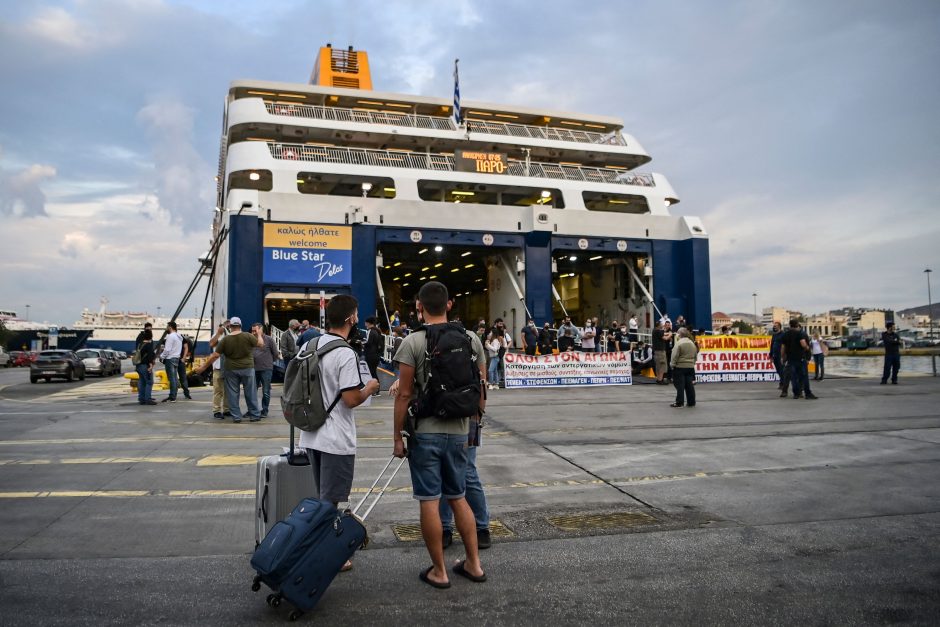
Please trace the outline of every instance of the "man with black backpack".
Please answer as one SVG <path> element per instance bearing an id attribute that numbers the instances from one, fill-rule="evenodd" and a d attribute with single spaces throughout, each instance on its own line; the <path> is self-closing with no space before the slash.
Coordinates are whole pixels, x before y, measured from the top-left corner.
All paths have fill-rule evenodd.
<path id="1" fill-rule="evenodd" d="M 786 363 L 793 389 L 793 399 L 799 399 L 804 397 L 809 400 L 815 400 L 819 398 L 813 394 L 809 385 L 807 360 L 810 355 L 809 338 L 797 319 L 790 319 L 789 326 L 782 339 L 781 359 Z M 787 397 L 787 392 L 784 388 L 781 393 L 781 397 Z"/>
<path id="2" fill-rule="evenodd" d="M 485 358 L 482 345 L 475 333 L 466 331 L 460 324 L 448 323 L 446 315 L 452 304 L 446 286 L 433 280 L 421 286 L 418 296 L 418 307 L 425 324 L 407 336 L 396 354 L 400 367 L 399 389 L 394 412 L 394 453 L 398 458 L 406 455 L 401 431 L 408 429 L 408 456 L 414 496 L 420 503 L 421 531 L 433 565 L 420 572 L 420 580 L 436 588 L 449 588 L 450 583 L 444 560 L 439 502 L 442 497 L 449 502 L 466 549 L 466 560 L 457 562 L 452 571 L 475 582 L 484 582 L 486 577 L 479 559 L 476 526 L 473 513 L 465 498 L 469 421 L 482 414 L 485 404 Z"/>

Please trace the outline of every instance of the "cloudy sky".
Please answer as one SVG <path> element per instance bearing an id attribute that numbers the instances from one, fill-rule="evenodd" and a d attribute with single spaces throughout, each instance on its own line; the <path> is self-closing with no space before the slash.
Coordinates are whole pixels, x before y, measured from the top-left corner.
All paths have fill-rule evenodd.
<path id="1" fill-rule="evenodd" d="M 40 319 L 69 324 L 107 295 L 115 310 L 173 310 L 195 272 L 197 257 L 208 245 L 223 100 L 230 80 L 244 78 L 306 82 L 318 48 L 328 41 L 369 51 L 376 89 L 448 97 L 452 90 L 452 59 L 460 57 L 462 97 L 617 116 L 654 157 L 649 169 L 666 174 L 682 199 L 674 213 L 702 216 L 711 235 L 713 310 L 751 312 L 755 290 L 760 307 L 775 304 L 809 312 L 850 304 L 899 308 L 926 303 L 925 266 L 940 270 L 940 80 L 940 4 L 933 0 L 695 1 L 691 0 L 398 2 L 392 1 L 0 0 L 0 306 Z"/>

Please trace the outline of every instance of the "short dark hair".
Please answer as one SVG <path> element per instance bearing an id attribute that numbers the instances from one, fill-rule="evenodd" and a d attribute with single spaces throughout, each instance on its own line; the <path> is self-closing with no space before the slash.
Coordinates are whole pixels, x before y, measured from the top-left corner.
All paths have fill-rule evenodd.
<path id="1" fill-rule="evenodd" d="M 366 318 L 365 322 L 375 326 L 377 326 L 377 318 L 374 316 L 368 316 L 370 317 Z"/>
<path id="2" fill-rule="evenodd" d="M 330 299 L 326 307 L 326 320 L 329 328 L 340 328 L 344 326 L 348 318 L 355 313 L 358 306 L 358 301 L 354 296 L 341 294 Z"/>
<path id="3" fill-rule="evenodd" d="M 143 339 L 146 340 L 152 340 L 153 338 L 153 333 L 151 329 L 145 329 L 143 333 Z"/>
<path id="4" fill-rule="evenodd" d="M 433 316 L 445 315 L 449 296 L 448 291 L 446 287 L 443 283 L 436 281 L 429 281 L 420 288 L 418 295 L 418 299 L 427 313 Z"/>
<path id="5" fill-rule="evenodd" d="M 168 321 L 168 326 L 174 330 L 175 332 L 177 329 L 177 323 L 174 321 L 170 321 L 169 323 Z"/>
<path id="6" fill-rule="evenodd" d="M 144 329 L 151 329 L 152 327 L 152 323 L 150 322 L 146 322 L 144 325 Z"/>
<path id="7" fill-rule="evenodd" d="M 800 326 L 799 323 L 798 319 L 794 318 L 791 318 L 789 322 L 789 327 L 792 328 L 796 328 Z"/>

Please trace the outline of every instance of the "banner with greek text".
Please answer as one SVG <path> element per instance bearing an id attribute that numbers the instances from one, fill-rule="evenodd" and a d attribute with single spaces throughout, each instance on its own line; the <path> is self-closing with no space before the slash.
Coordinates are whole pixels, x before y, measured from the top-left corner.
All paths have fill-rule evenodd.
<path id="1" fill-rule="evenodd" d="M 751 335 L 714 335 L 696 337 L 699 350 L 696 365 L 696 381 L 701 383 L 724 382 L 763 382 L 778 381 L 779 379 L 769 355 L 771 337 Z"/>
<path id="2" fill-rule="evenodd" d="M 263 234 L 263 282 L 290 285 L 347 285 L 352 282 L 351 263 L 352 232 L 350 226 L 292 223 L 265 223 Z"/>
<path id="3" fill-rule="evenodd" d="M 553 355 L 531 356 L 507 352 L 504 358 L 506 388 L 522 388 L 609 385 L 632 385 L 631 357 L 629 352 L 618 351 L 605 353 L 588 353 L 568 351 Z"/>

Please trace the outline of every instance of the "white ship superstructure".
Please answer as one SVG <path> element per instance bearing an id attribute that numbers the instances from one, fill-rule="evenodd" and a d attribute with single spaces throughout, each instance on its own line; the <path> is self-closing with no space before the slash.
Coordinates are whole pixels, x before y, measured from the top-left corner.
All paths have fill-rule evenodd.
<path id="1" fill-rule="evenodd" d="M 635 311 L 647 330 L 659 314 L 683 315 L 699 328 L 711 328 L 707 233 L 698 218 L 669 214 L 679 198 L 664 175 L 634 170 L 650 161 L 649 155 L 617 118 L 464 100 L 459 124 L 450 99 L 373 91 L 365 52 L 322 48 L 310 85 L 236 80 L 229 89 L 223 121 L 215 234 L 220 240 L 213 295 L 215 320 L 232 315 L 269 322 L 283 328 L 289 318 L 317 320 L 321 301 L 341 292 L 357 296 L 362 317 L 398 310 L 406 315 L 422 282 L 442 280 L 456 299 L 452 314 L 466 321 L 502 317 L 515 333 L 529 316 L 540 325 L 570 315 L 579 323 L 588 316 L 624 321 Z"/>

